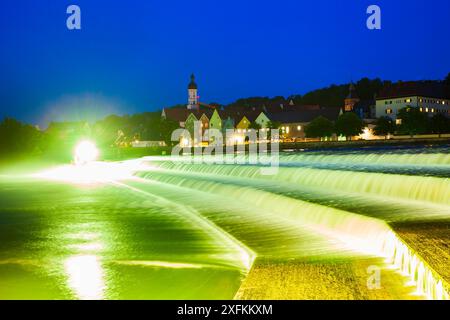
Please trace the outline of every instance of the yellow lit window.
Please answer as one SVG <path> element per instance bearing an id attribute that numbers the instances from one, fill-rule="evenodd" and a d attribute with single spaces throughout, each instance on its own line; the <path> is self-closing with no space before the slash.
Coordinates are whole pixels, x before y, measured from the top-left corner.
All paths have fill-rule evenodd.
<path id="1" fill-rule="evenodd" d="M 402 123 L 402 119 L 396 119 L 396 123 L 397 125 L 401 125 Z"/>
<path id="2" fill-rule="evenodd" d="M 297 130 L 300 131 L 301 130 L 301 126 L 297 126 Z"/>
<path id="3" fill-rule="evenodd" d="M 425 112 L 429 112 L 429 108 L 425 108 Z"/>

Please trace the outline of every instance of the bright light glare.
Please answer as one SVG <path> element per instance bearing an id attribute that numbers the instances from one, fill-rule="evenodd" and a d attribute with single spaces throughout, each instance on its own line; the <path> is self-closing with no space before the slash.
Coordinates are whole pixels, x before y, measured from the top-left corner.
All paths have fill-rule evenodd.
<path id="1" fill-rule="evenodd" d="M 74 256 L 68 259 L 65 263 L 65 267 L 68 277 L 68 283 L 79 299 L 86 300 L 99 300 L 104 298 L 104 291 L 106 286 L 104 280 L 103 270 L 99 258 L 93 255 L 80 255 L 78 256 Z"/>
<path id="2" fill-rule="evenodd" d="M 84 164 L 92 162 L 96 160 L 99 154 L 98 150 L 95 145 L 95 144 L 89 141 L 82 141 L 76 146 L 75 151 L 75 164 Z"/>
<path id="3" fill-rule="evenodd" d="M 147 167 L 142 164 L 140 160 L 129 160 L 131 161 L 119 162 L 113 162 L 109 163 L 105 162 L 93 162 L 82 165 L 69 165 L 61 166 L 45 171 L 34 174 L 31 176 L 38 178 L 58 181 L 62 181 L 79 184 L 108 183 L 119 180 L 129 179 L 132 178 L 135 172 Z"/>

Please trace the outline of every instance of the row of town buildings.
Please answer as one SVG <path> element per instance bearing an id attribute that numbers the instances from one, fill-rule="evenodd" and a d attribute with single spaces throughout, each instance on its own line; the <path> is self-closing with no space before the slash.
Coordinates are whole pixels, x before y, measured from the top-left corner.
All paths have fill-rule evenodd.
<path id="1" fill-rule="evenodd" d="M 344 101 L 342 107 L 331 107 L 315 105 L 296 105 L 293 100 L 283 103 L 246 107 L 231 106 L 224 108 L 214 105 L 205 104 L 199 101 L 198 88 L 193 74 L 188 87 L 188 103 L 186 107 L 164 108 L 161 113 L 162 118 L 177 121 L 181 128 L 193 128 L 194 122 L 199 121 L 203 132 L 207 129 L 217 129 L 224 132 L 228 129 L 235 129 L 236 134 L 235 138 L 238 143 L 243 140 L 246 132 L 251 128 L 258 127 L 264 130 L 270 128 L 271 122 L 280 124 L 280 137 L 285 141 L 305 141 L 305 126 L 320 115 L 334 122 L 343 112 L 354 112 L 367 123 L 369 128 L 376 118 L 383 116 L 389 116 L 399 124 L 397 117 L 399 110 L 408 106 L 417 107 L 422 111 L 430 115 L 440 113 L 450 116 L 450 99 L 444 85 L 436 82 L 402 82 L 383 88 L 379 94 L 371 100 L 363 101 L 359 99 L 354 84 L 350 85 L 348 95 Z"/>

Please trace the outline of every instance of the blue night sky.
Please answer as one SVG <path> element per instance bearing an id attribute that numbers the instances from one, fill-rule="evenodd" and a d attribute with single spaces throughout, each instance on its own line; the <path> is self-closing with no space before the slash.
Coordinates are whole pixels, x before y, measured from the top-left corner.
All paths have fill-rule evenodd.
<path id="1" fill-rule="evenodd" d="M 2 0 L 0 6 L 0 117 L 10 116 L 36 124 L 44 125 L 51 120 L 76 120 L 103 116 L 112 113 L 122 114 L 156 110 L 163 107 L 186 102 L 186 88 L 191 72 L 196 73 L 201 101 L 227 103 L 242 97 L 299 94 L 335 83 L 345 83 L 365 76 L 393 80 L 443 79 L 450 70 L 450 0 L 365 0 L 263 1 L 229 0 L 225 1 L 203 0 L 177 1 L 130 0 L 126 1 L 107 0 Z M 366 8 L 371 4 L 378 4 L 382 10 L 382 31 L 371 31 L 366 28 Z M 71 31 L 66 28 L 66 9 L 72 3 L 81 7 L 82 30 Z"/>

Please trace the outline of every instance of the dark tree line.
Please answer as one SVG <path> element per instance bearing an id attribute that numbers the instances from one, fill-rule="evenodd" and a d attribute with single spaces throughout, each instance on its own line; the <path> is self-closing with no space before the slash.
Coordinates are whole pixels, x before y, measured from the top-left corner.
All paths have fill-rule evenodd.
<path id="1" fill-rule="evenodd" d="M 176 122 L 162 119 L 159 111 L 138 114 L 121 116 L 111 115 L 92 124 L 85 122 L 51 122 L 47 129 L 42 131 L 35 127 L 10 118 L 5 118 L 0 123 L 0 159 L 34 156 L 44 156 L 66 160 L 71 158 L 73 149 L 77 142 L 83 139 L 93 139 L 98 146 L 105 149 L 119 145 L 126 145 L 135 140 L 164 141 L 170 145 L 171 132 L 179 126 Z"/>
<path id="2" fill-rule="evenodd" d="M 348 94 L 349 82 L 348 84 L 336 85 L 334 84 L 328 87 L 311 91 L 303 95 L 297 94 L 291 95 L 287 97 L 277 96 L 271 98 L 267 97 L 254 97 L 239 99 L 224 107 L 244 107 L 248 108 L 255 107 L 259 107 L 263 105 L 272 105 L 287 104 L 292 100 L 297 105 L 320 105 L 326 107 L 341 107 L 345 98 Z M 362 78 L 355 84 L 358 95 L 361 100 L 369 100 L 374 99 L 375 95 L 386 85 L 390 84 L 390 81 L 383 81 L 377 78 L 375 79 Z"/>
<path id="3" fill-rule="evenodd" d="M 43 144 L 43 134 L 37 128 L 30 125 L 24 124 L 12 118 L 5 118 L 0 124 L 0 154 L 2 158 L 4 158 L 10 155 L 17 155 L 25 152 L 28 153 L 38 153 Z"/>
<path id="4" fill-rule="evenodd" d="M 363 121 L 353 112 L 349 112 L 343 114 L 339 116 L 335 123 L 324 117 L 320 116 L 315 119 L 308 124 L 305 128 L 305 133 L 306 137 L 311 138 L 325 138 L 330 137 L 334 134 L 339 136 L 343 136 L 351 140 L 351 137 L 359 135 L 363 131 L 364 125 Z"/>
<path id="5" fill-rule="evenodd" d="M 408 135 L 412 136 L 422 134 L 438 134 L 438 135 L 450 133 L 450 119 L 442 113 L 438 113 L 430 117 L 425 113 L 421 112 L 419 108 L 408 107 L 400 110 L 396 118 L 401 122 L 397 125 L 389 116 L 382 117 L 377 120 L 374 132 L 376 135 L 385 136 L 391 134 Z"/>
<path id="6" fill-rule="evenodd" d="M 398 125 L 392 118 L 386 116 L 377 119 L 374 130 L 374 134 L 380 136 L 386 136 L 395 134 L 400 135 L 408 135 L 412 136 L 422 134 L 443 134 L 450 133 L 450 119 L 442 113 L 438 113 L 431 117 L 421 111 L 417 108 L 408 107 L 399 111 L 397 118 L 400 121 Z M 330 137 L 334 134 L 347 137 L 356 136 L 360 134 L 365 126 L 364 122 L 354 113 L 350 112 L 342 114 L 335 123 L 321 116 L 315 119 L 305 127 L 305 131 L 306 137 L 313 138 L 321 138 Z"/>

